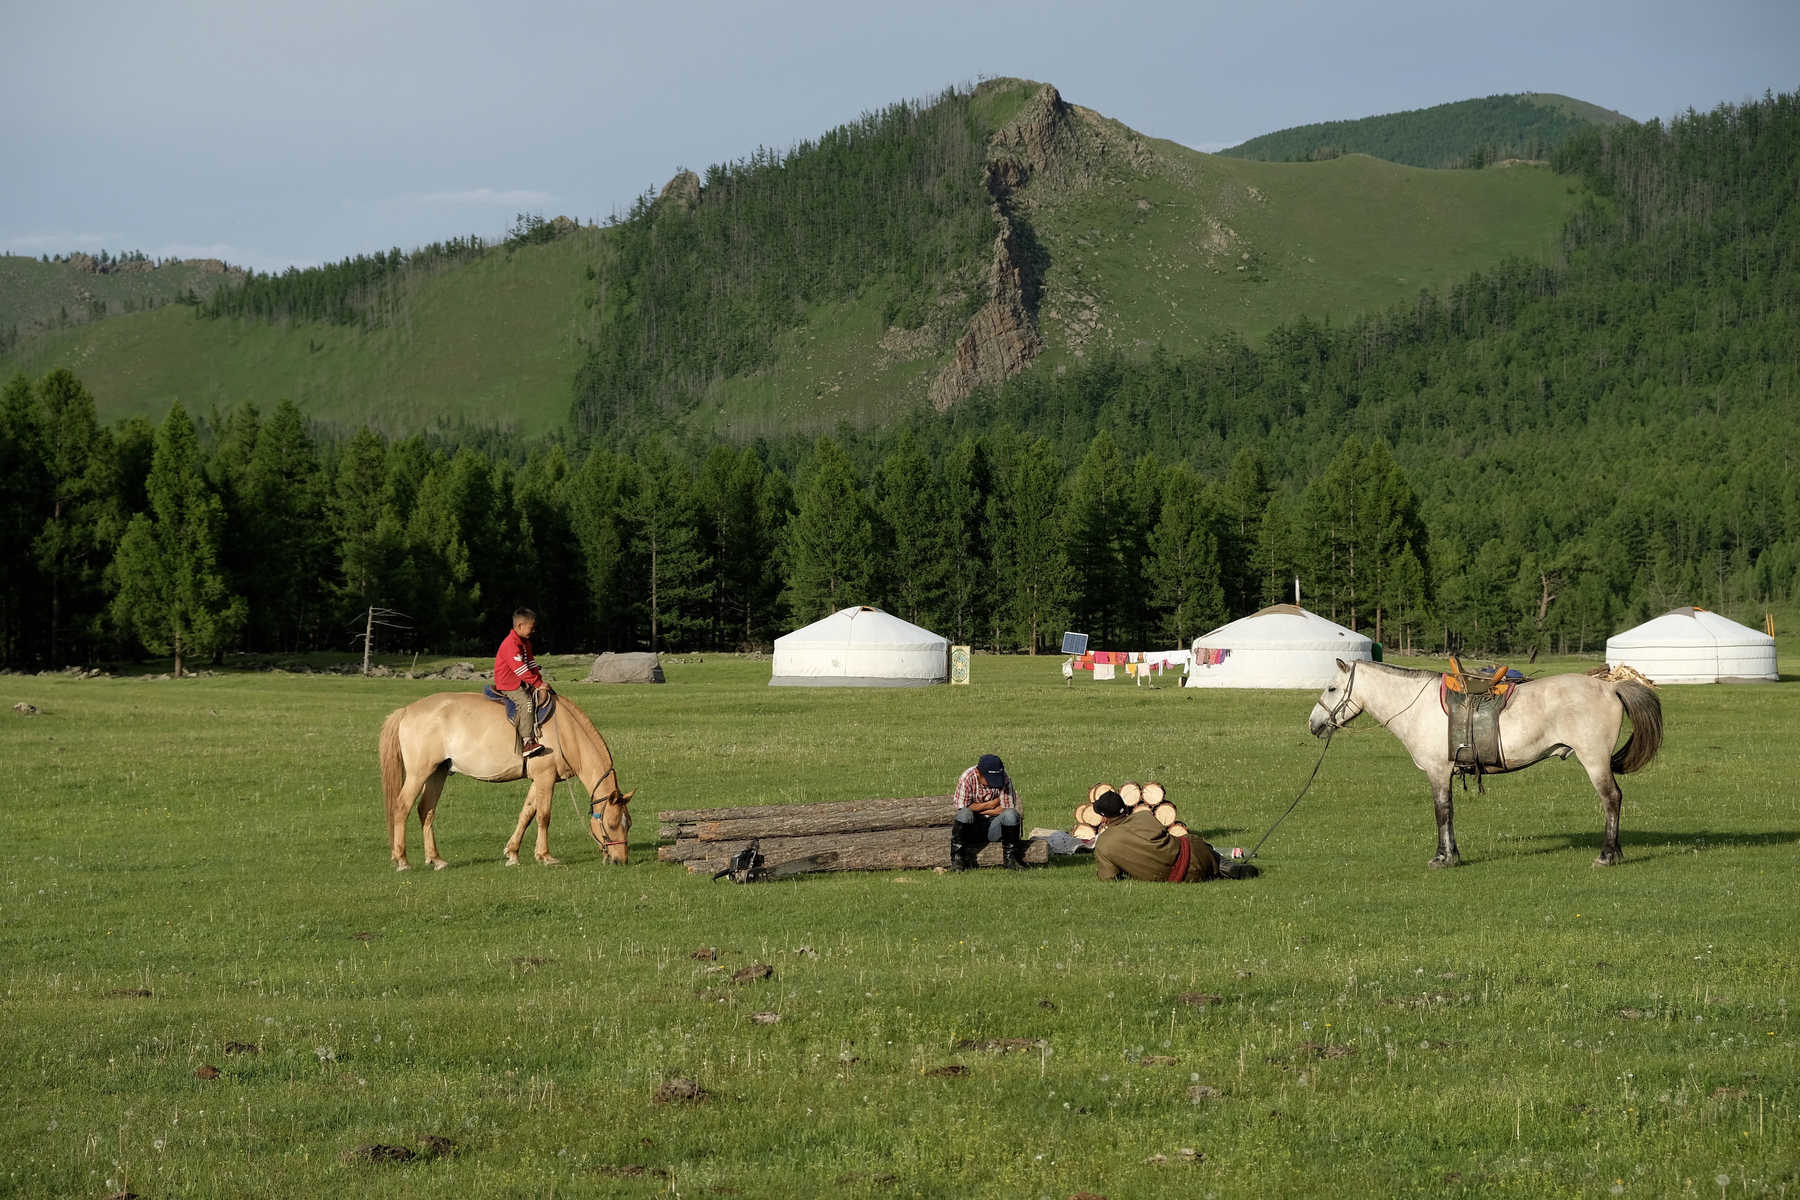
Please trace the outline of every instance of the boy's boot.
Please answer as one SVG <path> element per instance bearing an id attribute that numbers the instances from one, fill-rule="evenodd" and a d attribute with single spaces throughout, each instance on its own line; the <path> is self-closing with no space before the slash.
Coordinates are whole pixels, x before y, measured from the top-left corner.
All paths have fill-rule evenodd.
<path id="1" fill-rule="evenodd" d="M 1001 838 L 1003 862 L 1004 868 L 1010 870 L 1025 870 L 1027 866 L 1023 859 L 1023 844 L 1018 825 L 1004 824 L 1001 827 Z"/>

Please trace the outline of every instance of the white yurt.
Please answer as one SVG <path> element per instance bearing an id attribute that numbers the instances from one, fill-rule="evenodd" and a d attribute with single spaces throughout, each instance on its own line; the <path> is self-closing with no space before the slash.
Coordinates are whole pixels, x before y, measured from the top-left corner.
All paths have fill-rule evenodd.
<path id="1" fill-rule="evenodd" d="M 1184 685 L 1190 687 L 1287 688 L 1323 688 L 1335 674 L 1335 661 L 1371 660 L 1373 643 L 1369 638 L 1294 604 L 1278 604 L 1220 627 L 1193 640 L 1193 659 Z"/>
<path id="2" fill-rule="evenodd" d="M 775 639 L 771 686 L 834 686 L 899 687 L 946 683 L 948 676 L 948 643 L 945 638 L 870 606 L 845 608 L 821 620 Z"/>
<path id="3" fill-rule="evenodd" d="M 1674 684 L 1773 681 L 1778 679 L 1775 643 L 1773 637 L 1702 608 L 1683 606 L 1609 638 L 1605 646 L 1608 666 L 1628 665 L 1658 684 Z"/>

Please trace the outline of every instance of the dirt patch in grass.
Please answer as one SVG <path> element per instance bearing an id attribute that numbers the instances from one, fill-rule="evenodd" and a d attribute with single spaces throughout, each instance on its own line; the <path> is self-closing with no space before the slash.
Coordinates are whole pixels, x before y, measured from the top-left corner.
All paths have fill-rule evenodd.
<path id="1" fill-rule="evenodd" d="M 1189 992 L 1181 994 L 1177 999 L 1179 1003 L 1198 1008 L 1205 1008 L 1223 1003 L 1224 998 L 1216 994 L 1201 992 Z"/>
<path id="2" fill-rule="evenodd" d="M 989 1038 L 985 1039 L 964 1039 L 954 1043 L 954 1049 L 990 1053 L 1006 1053 L 1028 1050 L 1040 1050 L 1046 1048 L 1048 1044 L 1046 1039 L 1010 1038 Z"/>
<path id="3" fill-rule="evenodd" d="M 122 988 L 113 989 L 106 993 L 108 997 L 121 998 L 149 998 L 153 996 L 153 992 L 147 988 Z"/>
<path id="4" fill-rule="evenodd" d="M 381 1164 L 404 1163 L 412 1160 L 417 1157 L 416 1152 L 405 1146 L 378 1143 L 361 1145 L 340 1154 L 340 1160 L 346 1164 L 369 1163 Z"/>
<path id="5" fill-rule="evenodd" d="M 697 1103 L 707 1100 L 709 1093 L 695 1082 L 684 1077 L 674 1077 L 659 1085 L 652 1094 L 652 1102 L 656 1104 Z"/>
<path id="6" fill-rule="evenodd" d="M 774 973 L 773 969 L 769 964 L 756 963 L 741 969 L 731 976 L 732 982 L 741 985 L 765 979 L 771 978 Z"/>
<path id="7" fill-rule="evenodd" d="M 221 1073 L 220 1069 L 210 1064 L 203 1064 L 195 1070 L 194 1074 L 197 1079 L 210 1080 L 218 1078 Z"/>
<path id="8" fill-rule="evenodd" d="M 957 1077 L 964 1077 L 970 1074 L 969 1068 L 962 1064 L 953 1063 L 925 1070 L 924 1074 L 928 1076 L 952 1078 Z"/>
<path id="9" fill-rule="evenodd" d="M 258 1055 L 261 1049 L 259 1044 L 234 1041 L 227 1041 L 223 1047 L 223 1052 L 227 1055 Z"/>

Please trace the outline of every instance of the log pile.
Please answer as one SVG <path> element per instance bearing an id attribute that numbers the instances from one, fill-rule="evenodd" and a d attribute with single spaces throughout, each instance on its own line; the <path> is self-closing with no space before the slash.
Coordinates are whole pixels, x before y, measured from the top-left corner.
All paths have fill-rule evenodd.
<path id="1" fill-rule="evenodd" d="M 930 869 L 948 864 L 949 830 L 955 809 L 951 795 L 757 807 L 659 811 L 658 839 L 673 843 L 658 847 L 659 861 L 684 863 L 690 873 L 712 874 L 725 867 L 730 858 L 755 840 L 768 869 L 814 857 L 820 861 L 819 871 Z M 1025 847 L 1025 862 L 1042 863 L 1048 861 L 1048 844 L 1036 840 Z M 998 842 L 983 847 L 978 859 L 980 866 L 999 866 L 1002 856 Z"/>
<path id="2" fill-rule="evenodd" d="M 1167 797 L 1166 789 L 1156 781 L 1122 783 L 1116 789 L 1107 782 L 1097 783 L 1089 789 L 1086 801 L 1076 806 L 1073 813 L 1074 823 L 1069 832 L 1075 837 L 1090 844 L 1097 835 L 1102 819 L 1093 809 L 1093 804 L 1105 791 L 1116 790 L 1126 805 L 1127 816 L 1141 808 L 1150 810 L 1173 837 L 1180 837 L 1189 834 L 1189 828 L 1180 820 L 1176 807 Z"/>

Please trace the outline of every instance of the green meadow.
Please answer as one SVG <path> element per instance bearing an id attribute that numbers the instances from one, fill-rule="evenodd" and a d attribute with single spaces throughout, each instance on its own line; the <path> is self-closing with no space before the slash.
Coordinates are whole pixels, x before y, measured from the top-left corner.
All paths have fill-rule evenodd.
<path id="1" fill-rule="evenodd" d="M 671 660 L 665 687 L 564 686 L 608 736 L 637 813 L 628 867 L 604 867 L 574 792 L 559 794 L 551 838 L 562 868 L 500 865 L 524 788 L 452 780 L 438 813 L 448 870 L 397 875 L 389 867 L 373 744 L 385 712 L 449 683 L 252 672 L 194 679 L 5 677 L 0 726 L 0 1004 L 0 1193 L 25 1196 L 462 1195 L 772 1196 L 1781 1195 L 1800 1191 L 1800 981 L 1792 919 L 1800 835 L 1786 751 L 1800 717 L 1796 684 L 1663 689 L 1667 742 L 1657 762 L 1624 781 L 1624 866 L 1596 871 L 1599 806 L 1576 764 L 1548 764 L 1457 796 L 1463 869 L 1428 872 L 1433 826 L 1422 778 L 1382 729 L 1360 722 L 1332 742 L 1314 788 L 1263 848 L 1261 879 L 1190 887 L 1098 883 L 1084 857 L 1020 873 L 818 875 L 740 887 L 655 862 L 656 810 L 940 793 L 983 750 L 1007 758 L 1032 825 L 1062 825 L 1091 782 L 1154 779 L 1215 844 L 1250 846 L 1291 801 L 1321 751 L 1304 727 L 1312 695 L 1063 683 L 1054 658 L 977 658 L 971 687 L 897 691 L 768 689 L 766 660 Z"/>

